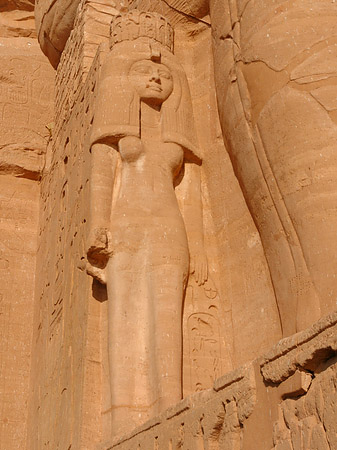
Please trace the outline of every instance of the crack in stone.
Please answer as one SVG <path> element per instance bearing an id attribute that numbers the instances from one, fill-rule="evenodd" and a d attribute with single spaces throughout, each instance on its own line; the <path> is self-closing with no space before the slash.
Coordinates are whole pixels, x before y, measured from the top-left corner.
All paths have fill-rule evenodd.
<path id="1" fill-rule="evenodd" d="M 253 0 L 248 0 L 246 4 L 241 12 L 239 17 L 239 21 L 240 21 L 247 8 L 247 7 L 252 1 Z"/>

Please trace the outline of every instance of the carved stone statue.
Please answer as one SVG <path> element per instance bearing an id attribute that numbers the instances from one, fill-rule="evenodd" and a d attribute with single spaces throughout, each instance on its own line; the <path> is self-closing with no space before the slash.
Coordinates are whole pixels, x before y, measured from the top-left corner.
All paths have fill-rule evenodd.
<path id="1" fill-rule="evenodd" d="M 88 257 L 92 267 L 88 272 L 107 284 L 109 308 L 109 358 L 111 383 L 113 432 L 120 433 L 123 429 L 123 424 L 136 425 L 182 399 L 182 320 L 183 298 L 189 271 L 193 271 L 197 282 L 201 284 L 207 280 L 207 264 L 204 251 L 199 167 L 201 160 L 196 143 L 190 95 L 185 73 L 173 55 L 173 31 L 167 20 L 159 15 L 132 11 L 116 18 L 112 25 L 111 49 L 103 65 L 99 82 L 91 139 L 92 165 L 91 190 L 92 218 Z M 184 221 L 175 194 L 175 186 L 181 182 L 185 170 L 191 173 L 184 189 Z"/>
<path id="2" fill-rule="evenodd" d="M 208 5 L 212 32 L 215 82 L 219 114 L 224 140 L 245 199 L 261 238 L 278 306 L 283 335 L 287 336 L 305 328 L 336 307 L 337 288 L 335 263 L 337 248 L 336 231 L 337 215 L 335 211 L 337 178 L 334 144 L 336 132 L 336 88 L 330 79 L 335 76 L 336 45 L 330 44 L 335 32 L 336 10 L 335 5 L 314 0 L 304 6 L 301 2 L 278 2 L 239 0 L 198 0 L 191 2 L 183 2 L 182 13 L 201 18 L 200 12 L 206 15 Z M 154 11 L 166 5 L 169 15 L 173 14 L 174 1 L 134 0 L 131 5 Z"/>
<path id="3" fill-rule="evenodd" d="M 262 241 L 278 305 L 284 337 L 307 327 L 316 320 L 334 309 L 336 305 L 337 285 L 334 264 L 337 246 L 335 234 L 337 216 L 334 210 L 336 186 L 336 159 L 332 144 L 336 135 L 336 86 L 331 82 L 335 73 L 336 47 L 331 42 L 335 34 L 336 9 L 333 2 L 310 1 L 310 6 L 295 1 L 285 10 L 281 2 L 250 2 L 246 0 L 194 0 L 190 2 L 179 2 L 179 9 L 173 0 L 134 0 L 131 5 L 150 10 L 167 10 L 167 14 L 198 21 L 209 12 L 212 32 L 215 81 L 221 126 L 233 167 Z M 56 2 L 44 0 L 38 3 L 36 9 L 39 15 L 41 45 L 55 65 L 73 25 L 76 2 L 71 2 L 73 8 L 59 18 Z M 69 0 L 58 0 L 58 4 L 67 5 Z M 54 58 L 53 50 L 62 43 Z"/>

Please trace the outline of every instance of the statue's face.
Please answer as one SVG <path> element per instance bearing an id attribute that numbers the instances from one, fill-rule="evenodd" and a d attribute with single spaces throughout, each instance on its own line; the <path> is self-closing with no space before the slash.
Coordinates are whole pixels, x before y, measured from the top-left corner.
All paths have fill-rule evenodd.
<path id="1" fill-rule="evenodd" d="M 140 98 L 142 100 L 150 104 L 156 105 L 160 105 L 169 97 L 173 90 L 173 79 L 170 70 L 165 65 L 148 60 L 142 60 L 134 63 L 131 68 L 129 74 L 129 78 Z"/>

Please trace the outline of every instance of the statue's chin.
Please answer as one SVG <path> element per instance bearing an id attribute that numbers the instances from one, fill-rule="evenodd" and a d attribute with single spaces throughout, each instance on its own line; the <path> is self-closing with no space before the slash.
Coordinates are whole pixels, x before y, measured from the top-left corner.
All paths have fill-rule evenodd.
<path id="1" fill-rule="evenodd" d="M 166 99 L 158 98 L 157 96 L 151 95 L 150 94 L 145 96 L 140 97 L 141 101 L 142 101 L 150 106 L 157 107 L 157 108 L 161 106 L 162 104 Z"/>

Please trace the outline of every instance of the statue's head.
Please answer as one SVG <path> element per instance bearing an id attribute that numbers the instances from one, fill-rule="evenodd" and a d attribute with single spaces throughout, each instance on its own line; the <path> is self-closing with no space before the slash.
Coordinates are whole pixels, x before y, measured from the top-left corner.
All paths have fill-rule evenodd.
<path id="1" fill-rule="evenodd" d="M 166 65 L 153 61 L 144 59 L 144 60 L 137 61 L 131 66 L 128 78 L 131 84 L 139 96 L 140 100 L 151 105 L 159 106 L 168 99 L 173 90 L 173 77 L 171 71 Z"/>
<path id="2" fill-rule="evenodd" d="M 198 154 L 195 138 L 193 114 L 190 93 L 186 76 L 184 70 L 173 53 L 173 29 L 167 20 L 158 14 L 134 10 L 125 14 L 117 16 L 111 26 L 110 50 L 103 64 L 99 83 L 92 137 L 92 142 L 104 141 L 116 144 L 121 137 L 131 135 L 140 137 L 140 102 L 160 107 L 162 116 L 162 137 L 164 142 L 175 142 L 181 145 L 193 153 Z"/>

